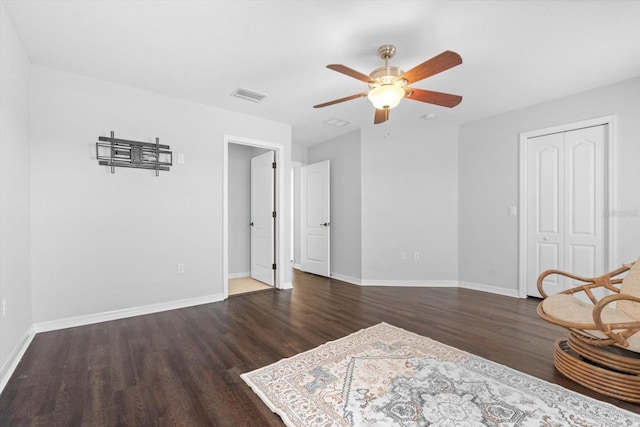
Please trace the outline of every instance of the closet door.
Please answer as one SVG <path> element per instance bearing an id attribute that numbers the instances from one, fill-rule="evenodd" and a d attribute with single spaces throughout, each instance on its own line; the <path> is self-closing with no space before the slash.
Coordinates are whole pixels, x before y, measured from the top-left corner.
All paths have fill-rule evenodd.
<path id="1" fill-rule="evenodd" d="M 604 214 L 606 181 L 605 164 L 606 126 L 602 125 L 528 139 L 527 216 L 527 249 L 528 295 L 539 296 L 536 285 L 537 276 L 547 269 L 558 269 L 589 277 L 604 273 L 606 252 L 606 218 Z M 550 294 L 576 285 L 571 281 L 554 275 L 547 278 L 544 289 Z"/>
<path id="2" fill-rule="evenodd" d="M 564 133 L 565 157 L 565 180 L 566 184 L 565 197 L 566 210 L 565 225 L 565 270 L 587 277 L 591 277 L 604 273 L 606 248 L 605 227 L 607 219 L 605 215 L 605 156 L 606 126 L 596 126 Z M 578 283 L 571 281 L 565 285 L 571 287 Z"/>
<path id="3" fill-rule="evenodd" d="M 528 163 L 527 197 L 528 215 L 527 238 L 528 246 L 527 250 L 528 294 L 534 296 L 539 296 L 536 285 L 537 276 L 543 271 L 550 269 L 563 269 L 565 262 L 564 240 L 565 216 L 565 206 L 564 202 L 565 182 L 564 163 L 565 159 L 564 138 L 562 133 L 542 136 L 529 139 L 527 146 L 528 150 Z M 564 278 L 554 275 L 547 278 L 545 285 L 546 293 L 555 293 L 565 289 Z"/>

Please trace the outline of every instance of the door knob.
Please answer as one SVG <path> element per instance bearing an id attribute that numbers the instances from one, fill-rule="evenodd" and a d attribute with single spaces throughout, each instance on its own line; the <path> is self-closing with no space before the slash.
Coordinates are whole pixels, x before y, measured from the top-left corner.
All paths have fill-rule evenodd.
<path id="1" fill-rule="evenodd" d="M 254 226 L 254 222 L 250 222 L 250 224 L 249 225 L 253 227 Z"/>
<path id="2" fill-rule="evenodd" d="M 550 238 L 546 236 L 542 239 L 545 241 L 548 241 L 549 239 Z"/>
<path id="3" fill-rule="evenodd" d="M 326 222 L 319 225 L 326 227 L 330 225 L 330 223 L 328 222 Z"/>

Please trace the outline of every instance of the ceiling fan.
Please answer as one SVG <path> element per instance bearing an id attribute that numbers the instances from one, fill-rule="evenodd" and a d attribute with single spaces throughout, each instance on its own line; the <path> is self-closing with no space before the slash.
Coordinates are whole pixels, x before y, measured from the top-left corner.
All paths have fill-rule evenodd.
<path id="1" fill-rule="evenodd" d="M 331 64 L 326 66 L 328 68 L 367 83 L 369 87 L 369 91 L 356 94 L 316 105 L 313 108 L 320 108 L 362 97 L 367 96 L 376 109 L 374 119 L 374 125 L 388 121 L 390 109 L 398 105 L 402 98 L 453 108 L 463 100 L 461 96 L 408 87 L 406 86 L 456 66 L 462 63 L 462 59 L 459 54 L 451 51 L 446 51 L 405 72 L 400 68 L 389 65 L 389 60 L 396 54 L 396 47 L 391 44 L 385 44 L 378 49 L 378 56 L 385 61 L 384 67 L 377 68 L 368 75 L 359 72 L 341 64 Z"/>

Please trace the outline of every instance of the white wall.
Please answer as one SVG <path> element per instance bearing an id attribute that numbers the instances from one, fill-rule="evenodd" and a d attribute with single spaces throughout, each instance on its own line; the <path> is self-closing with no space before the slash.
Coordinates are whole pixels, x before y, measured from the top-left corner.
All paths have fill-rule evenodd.
<path id="1" fill-rule="evenodd" d="M 348 280 L 353 279 L 358 283 L 361 279 L 361 260 L 362 256 L 361 243 L 361 134 L 358 130 L 310 147 L 308 151 L 308 160 L 309 164 L 326 160 L 330 160 L 330 202 L 331 234 L 330 247 L 331 257 L 330 266 L 332 276 Z"/>
<path id="2" fill-rule="evenodd" d="M 11 373 L 11 364 L 15 362 L 28 337 L 32 321 L 31 265 L 30 258 L 30 199 L 29 98 L 29 60 L 2 3 L 0 6 L 0 202 L 0 297 L 6 301 L 6 314 L 2 314 L 0 305 L 0 382 L 6 380 L 5 376 Z"/>
<path id="3" fill-rule="evenodd" d="M 426 122 L 411 126 L 389 123 L 363 129 L 361 146 L 362 156 L 362 277 L 364 284 L 396 284 L 435 285 L 457 280 L 457 220 L 458 216 L 457 197 L 458 168 L 457 163 L 457 128 Z M 405 252 L 407 259 L 401 260 L 401 252 Z M 414 259 L 414 252 L 419 252 L 419 260 Z"/>
<path id="4" fill-rule="evenodd" d="M 285 145 L 285 169 L 290 167 L 291 129 L 288 125 L 239 114 L 115 84 L 34 66 L 32 70 L 32 274 L 35 323 L 193 298 L 216 300 L 223 296 L 222 272 L 223 148 L 225 134 Z M 95 142 L 99 136 L 108 136 L 110 129 L 123 139 L 151 141 L 157 136 L 162 144 L 169 144 L 174 153 L 185 153 L 185 164 L 174 164 L 170 171 L 155 177 L 152 171 L 117 168 L 115 175 L 95 161 Z M 289 229 L 289 215 L 285 211 L 281 217 L 285 230 Z M 176 274 L 179 261 L 185 264 L 185 274 Z M 290 192 L 285 191 L 285 205 L 289 202 Z M 283 243 L 288 251 L 288 231 Z M 285 189 L 289 188 L 289 179 L 286 173 Z M 285 280 L 290 280 L 290 271 L 285 273 Z"/>
<path id="5" fill-rule="evenodd" d="M 301 250 L 300 237 L 301 233 L 300 220 L 300 167 L 308 163 L 308 147 L 301 144 L 292 144 L 292 151 L 293 185 L 293 205 L 293 249 L 292 258 L 294 267 L 299 268 L 301 260 Z"/>
<path id="6" fill-rule="evenodd" d="M 291 161 L 302 164 L 308 164 L 308 149 L 305 145 L 299 144 L 292 144 L 292 154 Z"/>
<path id="7" fill-rule="evenodd" d="M 640 253 L 640 110 L 640 78 L 628 81 L 465 124 L 460 127 L 459 166 L 460 171 L 459 192 L 459 248 L 460 280 L 516 291 L 518 287 L 518 218 L 508 216 L 508 207 L 518 205 L 518 158 L 519 133 L 613 114 L 617 116 L 617 130 L 614 157 L 615 167 L 614 176 L 617 186 L 614 214 L 611 218 L 615 227 L 614 267 L 638 258 Z"/>

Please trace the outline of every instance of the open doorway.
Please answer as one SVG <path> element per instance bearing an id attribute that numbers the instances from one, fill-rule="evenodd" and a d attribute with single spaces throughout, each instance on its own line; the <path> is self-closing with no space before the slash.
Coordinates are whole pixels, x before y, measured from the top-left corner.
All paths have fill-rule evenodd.
<path id="1" fill-rule="evenodd" d="M 223 175 L 223 280 L 224 299 L 234 293 L 229 290 L 229 282 L 236 279 L 254 276 L 254 266 L 259 266 L 258 271 L 262 271 L 262 276 L 258 275 L 258 283 L 248 279 L 240 287 L 252 292 L 261 281 L 265 281 L 267 286 L 281 288 L 283 281 L 283 268 L 277 268 L 282 265 L 284 251 L 280 243 L 284 242 L 282 229 L 278 212 L 283 212 L 283 181 L 282 168 L 278 169 L 277 164 L 283 164 L 283 145 L 237 137 L 225 136 L 224 150 Z M 270 200 L 267 217 L 256 221 L 252 206 L 251 195 L 252 191 L 262 202 Z M 252 171 L 257 168 L 259 176 L 254 181 L 255 185 L 251 184 Z M 271 180 L 267 185 L 264 178 L 268 172 L 271 176 Z M 252 158 L 261 160 L 259 165 L 252 165 Z M 256 247 L 265 253 L 258 257 L 255 251 Z M 259 227 L 261 235 L 252 232 Z"/>
<path id="2" fill-rule="evenodd" d="M 275 170 L 272 165 L 275 161 L 275 154 L 273 150 L 257 147 L 233 143 L 228 146 L 228 209 L 230 213 L 228 225 L 229 236 L 228 245 L 228 294 L 233 295 L 273 288 L 275 281 L 275 271 L 272 267 L 275 263 L 275 219 L 272 215 L 275 210 Z"/>

